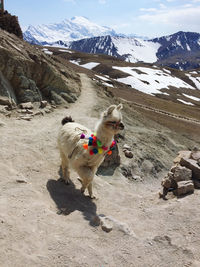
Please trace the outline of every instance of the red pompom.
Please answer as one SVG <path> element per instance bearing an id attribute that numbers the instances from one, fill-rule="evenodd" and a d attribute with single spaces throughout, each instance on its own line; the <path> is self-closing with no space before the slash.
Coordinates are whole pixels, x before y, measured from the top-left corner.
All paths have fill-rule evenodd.
<path id="1" fill-rule="evenodd" d="M 91 150 L 89 151 L 90 155 L 94 155 L 94 154 L 93 150 Z"/>

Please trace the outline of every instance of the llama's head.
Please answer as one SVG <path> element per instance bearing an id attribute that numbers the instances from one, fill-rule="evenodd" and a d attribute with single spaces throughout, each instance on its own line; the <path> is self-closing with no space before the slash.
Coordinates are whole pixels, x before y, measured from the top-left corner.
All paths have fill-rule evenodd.
<path id="1" fill-rule="evenodd" d="M 124 129 L 124 125 L 122 121 L 122 117 L 121 110 L 123 107 L 122 103 L 117 106 L 115 105 L 111 105 L 107 110 L 103 112 L 102 117 L 102 121 L 104 126 L 110 133 L 115 135 L 115 134 L 119 133 L 119 131 Z"/>

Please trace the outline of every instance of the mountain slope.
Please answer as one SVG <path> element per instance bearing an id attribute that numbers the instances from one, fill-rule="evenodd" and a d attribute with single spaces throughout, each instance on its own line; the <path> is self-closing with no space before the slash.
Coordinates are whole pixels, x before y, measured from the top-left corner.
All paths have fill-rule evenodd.
<path id="1" fill-rule="evenodd" d="M 71 42 L 68 47 L 73 50 L 89 53 L 98 54 L 104 54 L 117 57 L 124 60 L 132 62 L 144 61 L 150 63 L 157 61 L 157 57 L 156 54 L 160 46 L 159 43 L 154 42 L 150 41 L 146 41 L 141 39 L 128 37 L 110 36 L 104 36 L 100 37 L 97 37 Z"/>
<path id="2" fill-rule="evenodd" d="M 196 68 L 200 67 L 200 35 L 199 33 L 191 32 L 183 32 L 181 31 L 174 34 L 167 36 L 165 36 L 151 40 L 152 41 L 160 44 L 157 54 L 158 59 L 157 63 L 171 67 L 185 70 L 188 69 Z"/>
<path id="3" fill-rule="evenodd" d="M 196 33 L 186 32 L 179 32 L 169 36 L 165 36 L 157 38 L 150 40 L 144 40 L 136 38 L 124 37 L 111 37 L 113 36 L 96 37 L 72 42 L 68 45 L 71 49 L 83 52 L 92 53 L 98 53 L 102 54 L 111 55 L 127 61 L 134 62 L 142 61 L 148 63 L 157 63 L 157 64 L 183 70 L 191 69 L 200 67 L 200 34 Z"/>
<path id="4" fill-rule="evenodd" d="M 25 40 L 31 43 L 36 44 L 43 44 L 48 43 L 48 44 L 56 42 L 60 40 L 64 42 L 68 42 L 73 40 L 77 40 L 89 37 L 104 35 L 115 35 L 115 31 L 107 27 L 103 27 L 91 22 L 85 17 L 74 17 L 69 20 L 67 19 L 59 23 L 44 25 L 33 26 L 29 26 L 27 30 L 23 34 Z"/>

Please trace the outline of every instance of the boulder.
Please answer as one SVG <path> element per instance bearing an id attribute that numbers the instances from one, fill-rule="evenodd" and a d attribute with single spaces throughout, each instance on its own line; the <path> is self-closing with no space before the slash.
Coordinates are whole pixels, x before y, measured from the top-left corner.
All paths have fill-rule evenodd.
<path id="1" fill-rule="evenodd" d="M 24 110 L 29 109 L 33 109 L 33 104 L 30 102 L 25 102 L 27 103 L 22 103 L 19 105 L 21 109 L 26 109 Z"/>
<path id="2" fill-rule="evenodd" d="M 42 108 L 45 108 L 47 106 L 48 102 L 44 100 L 42 100 L 40 104 L 41 109 Z"/>
<path id="3" fill-rule="evenodd" d="M 110 155 L 106 155 L 104 160 L 102 164 L 100 165 L 100 169 L 106 168 L 109 167 L 116 167 L 120 165 L 120 158 L 118 146 L 116 143 L 115 148 L 116 149 L 112 150 L 112 154 Z"/>
<path id="4" fill-rule="evenodd" d="M 133 158 L 133 153 L 130 151 L 126 150 L 124 153 L 127 158 Z"/>
<path id="5" fill-rule="evenodd" d="M 16 105 L 17 102 L 14 91 L 10 83 L 5 77 L 1 71 L 0 72 L 0 105 L 6 105 L 10 106 L 12 105 Z"/>
<path id="6" fill-rule="evenodd" d="M 194 183 L 190 180 L 188 181 L 181 181 L 177 183 L 177 188 L 175 192 L 175 193 L 177 196 L 181 196 L 186 194 L 193 193 L 194 191 Z"/>
<path id="7" fill-rule="evenodd" d="M 197 161 L 200 159 L 200 151 L 192 151 L 191 154 L 190 158 Z"/>
<path id="8" fill-rule="evenodd" d="M 189 158 L 190 158 L 191 154 L 191 151 L 179 151 L 178 154 L 178 156 L 173 160 L 174 164 L 179 164 L 182 157 Z"/>
<path id="9" fill-rule="evenodd" d="M 123 151 L 127 150 L 131 151 L 131 147 L 127 144 L 124 144 L 123 149 Z"/>
<path id="10" fill-rule="evenodd" d="M 189 169 L 185 167 L 183 167 L 179 165 L 174 167 L 171 170 L 171 171 L 173 174 L 173 178 L 176 182 L 183 181 L 187 181 L 192 179 L 192 171 Z"/>
<path id="11" fill-rule="evenodd" d="M 193 159 L 183 158 L 182 158 L 180 162 L 181 166 L 184 166 L 192 171 L 192 178 L 195 179 L 200 180 L 200 166 L 199 166 L 197 161 Z"/>

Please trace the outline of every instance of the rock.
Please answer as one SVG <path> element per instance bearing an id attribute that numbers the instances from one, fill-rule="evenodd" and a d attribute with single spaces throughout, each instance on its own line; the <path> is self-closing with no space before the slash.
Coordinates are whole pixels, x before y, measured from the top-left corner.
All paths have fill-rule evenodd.
<path id="1" fill-rule="evenodd" d="M 32 120 L 33 117 L 29 116 L 20 116 L 20 119 L 29 121 Z"/>
<path id="2" fill-rule="evenodd" d="M 192 159 L 182 158 L 180 162 L 181 165 L 184 166 L 192 171 L 192 178 L 195 179 L 200 180 L 200 167 L 197 162 L 197 161 Z"/>
<path id="3" fill-rule="evenodd" d="M 17 92 L 17 97 L 19 102 L 39 102 L 42 100 L 42 96 L 40 91 L 37 86 L 34 80 L 30 79 L 23 75 L 20 75 L 18 78 L 18 82 L 19 84 Z"/>
<path id="4" fill-rule="evenodd" d="M 113 224 L 109 221 L 105 219 L 106 220 L 101 221 L 101 226 L 102 230 L 108 233 L 108 232 L 112 231 L 113 227 Z"/>
<path id="5" fill-rule="evenodd" d="M 0 22 L 1 28 L 2 29 L 10 33 L 14 34 L 18 37 L 22 39 L 23 39 L 23 35 L 18 19 L 18 17 L 12 15 L 6 11 L 5 11 L 3 15 L 1 14 L 0 18 Z"/>
<path id="6" fill-rule="evenodd" d="M 108 233 L 114 229 L 124 233 L 124 234 L 129 235 L 135 235 L 131 230 L 127 224 L 119 221 L 116 219 L 110 216 L 100 215 L 98 215 L 93 218 L 93 223 L 96 223 L 97 226 L 101 225 L 102 230 Z"/>
<path id="7" fill-rule="evenodd" d="M 190 158 L 197 161 L 200 159 L 200 151 L 192 151 L 191 154 Z"/>
<path id="8" fill-rule="evenodd" d="M 183 167 L 179 165 L 174 167 L 171 170 L 173 174 L 173 178 L 176 182 L 183 181 L 187 181 L 192 179 L 192 171 L 189 169 L 185 167 Z"/>
<path id="9" fill-rule="evenodd" d="M 200 189 L 200 180 L 193 179 L 195 180 L 193 180 L 194 186 L 196 189 Z"/>
<path id="10" fill-rule="evenodd" d="M 37 111 L 33 114 L 35 115 L 33 116 L 42 115 L 44 116 L 45 112 L 41 110 Z"/>
<path id="11" fill-rule="evenodd" d="M 21 109 L 33 109 L 33 104 L 30 102 L 25 102 L 27 103 L 22 103 L 19 105 Z"/>
<path id="12" fill-rule="evenodd" d="M 13 88 L 10 83 L 6 78 L 1 71 L 1 66 L 0 69 L 0 105 L 8 105 L 10 107 L 12 105 L 14 105 L 15 106 L 17 102 Z M 1 64 L 3 63 L 0 60 Z"/>
<path id="13" fill-rule="evenodd" d="M 174 160 L 174 162 L 173 160 L 174 164 L 179 164 L 182 157 L 189 158 L 190 158 L 191 154 L 191 151 L 180 151 L 179 150 L 178 155 Z"/>
<path id="14" fill-rule="evenodd" d="M 112 231 L 113 227 L 113 225 L 111 221 L 107 216 L 103 215 L 98 215 L 94 216 L 94 217 L 92 221 L 93 224 L 97 226 L 101 225 L 102 230 L 108 233 L 108 232 Z"/>
<path id="15" fill-rule="evenodd" d="M 171 188 L 171 180 L 172 179 L 166 178 L 162 180 L 161 185 L 167 189 Z"/>
<path id="16" fill-rule="evenodd" d="M 0 96 L 0 105 L 5 105 L 10 106 L 12 104 L 10 99 L 8 97 L 4 96 Z"/>
<path id="17" fill-rule="evenodd" d="M 184 195 L 189 193 L 193 193 L 194 191 L 194 183 L 190 180 L 188 181 L 181 181 L 177 183 L 177 188 L 175 192 L 176 195 L 179 196 Z"/>
<path id="18" fill-rule="evenodd" d="M 120 158 L 118 146 L 116 143 L 115 148 L 116 149 L 112 150 L 112 154 L 110 155 L 106 155 L 106 156 L 103 162 L 100 166 L 100 170 L 103 170 L 105 168 L 112 167 L 116 167 L 120 165 Z"/>
<path id="19" fill-rule="evenodd" d="M 130 151 L 126 150 L 124 153 L 127 158 L 133 158 L 133 153 Z"/>
<path id="20" fill-rule="evenodd" d="M 144 181 L 143 180 L 141 176 L 137 175 L 133 175 L 132 179 L 135 181 L 140 182 Z"/>
<path id="21" fill-rule="evenodd" d="M 17 111 L 18 113 L 27 114 L 33 114 L 33 111 L 29 109 L 22 109 Z"/>
<path id="22" fill-rule="evenodd" d="M 127 144 L 124 144 L 123 149 L 123 151 L 127 150 L 131 151 L 131 147 Z"/>
<path id="23" fill-rule="evenodd" d="M 0 127 L 6 126 L 5 125 L 5 123 L 0 120 Z"/>
<path id="24" fill-rule="evenodd" d="M 69 103 L 73 103 L 77 100 L 77 96 L 76 98 L 75 95 L 67 93 L 63 93 L 63 92 L 59 95 L 61 96 Z"/>
<path id="25" fill-rule="evenodd" d="M 19 179 L 21 178 L 15 180 L 17 181 L 15 182 L 20 183 L 27 183 L 27 180 L 24 178 Z"/>
<path id="26" fill-rule="evenodd" d="M 44 100 L 40 102 L 40 106 L 41 108 L 45 108 L 47 106 L 48 102 Z"/>
<path id="27" fill-rule="evenodd" d="M 67 105 L 66 99 L 65 101 L 63 97 L 62 97 L 54 91 L 52 89 L 51 94 L 51 99 L 53 99 L 56 104 L 59 105 L 63 104 Z"/>

